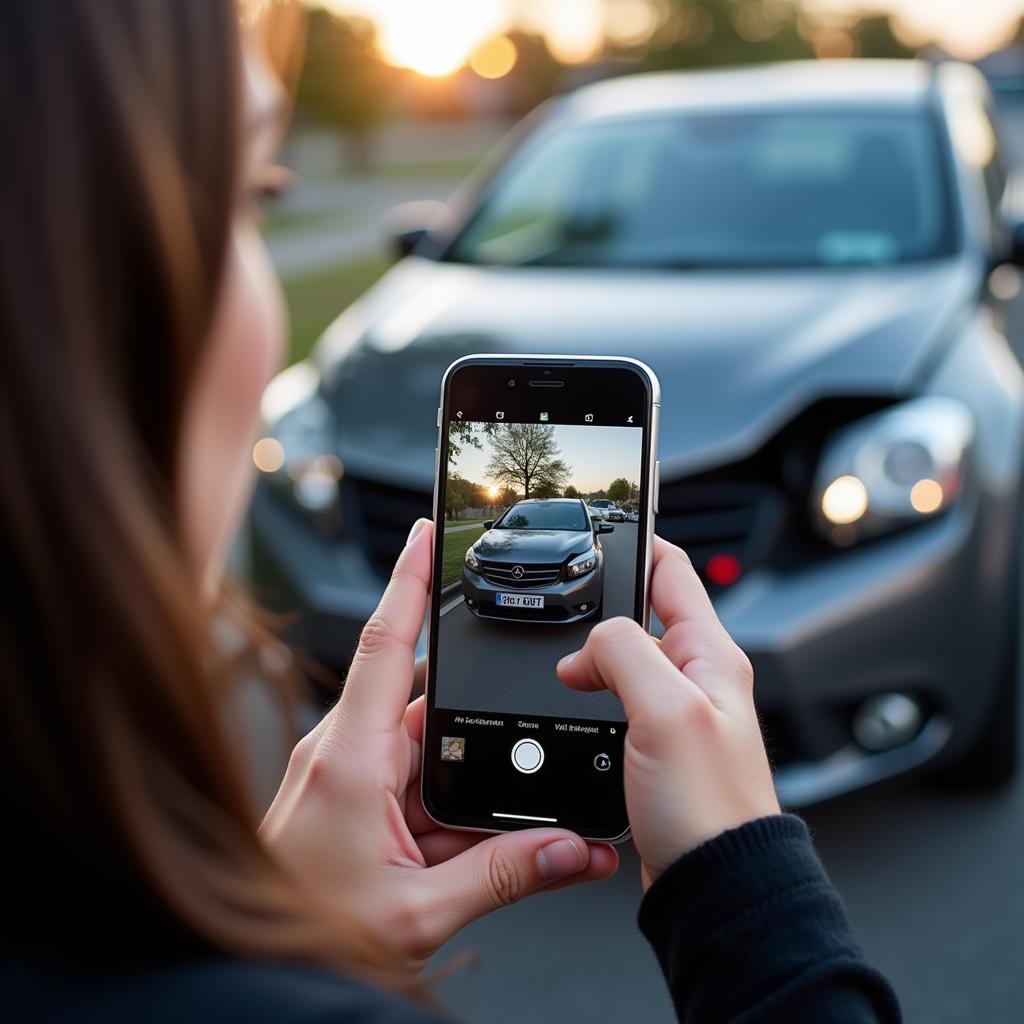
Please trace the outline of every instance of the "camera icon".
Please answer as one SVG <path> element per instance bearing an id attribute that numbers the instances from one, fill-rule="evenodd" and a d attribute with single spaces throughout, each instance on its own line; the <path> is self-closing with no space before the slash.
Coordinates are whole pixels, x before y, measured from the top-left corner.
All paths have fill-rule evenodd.
<path id="1" fill-rule="evenodd" d="M 594 419 L 594 413 L 585 413 L 584 419 L 586 423 L 592 423 Z"/>
<path id="2" fill-rule="evenodd" d="M 495 419 L 499 421 L 504 420 L 505 415 L 504 411 L 498 410 L 495 414 Z"/>

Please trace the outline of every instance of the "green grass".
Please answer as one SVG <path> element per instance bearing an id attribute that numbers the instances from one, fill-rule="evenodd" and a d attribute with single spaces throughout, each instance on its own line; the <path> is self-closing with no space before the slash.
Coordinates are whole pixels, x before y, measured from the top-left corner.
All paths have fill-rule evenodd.
<path id="1" fill-rule="evenodd" d="M 291 342 L 288 360 L 289 365 L 306 357 L 314 343 L 326 327 L 348 306 L 378 280 L 391 265 L 391 261 L 377 257 L 372 257 L 322 268 L 311 274 L 287 279 L 282 283 L 291 320 Z"/>
<path id="2" fill-rule="evenodd" d="M 443 542 L 442 587 L 454 582 L 460 578 L 466 551 L 484 532 L 482 528 L 474 530 L 468 530 L 445 534 Z"/>

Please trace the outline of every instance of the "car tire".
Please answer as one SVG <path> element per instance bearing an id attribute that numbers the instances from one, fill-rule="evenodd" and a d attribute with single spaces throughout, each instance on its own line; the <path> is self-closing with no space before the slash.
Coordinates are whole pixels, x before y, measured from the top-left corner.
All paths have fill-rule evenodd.
<path id="1" fill-rule="evenodd" d="M 1010 783 L 1015 777 L 1019 756 L 1019 702 L 1021 659 L 1018 612 L 1020 608 L 1019 577 L 1015 584 L 1000 661 L 998 685 L 983 728 L 967 752 L 950 765 L 943 767 L 932 779 L 945 788 L 965 790 L 997 789 Z"/>

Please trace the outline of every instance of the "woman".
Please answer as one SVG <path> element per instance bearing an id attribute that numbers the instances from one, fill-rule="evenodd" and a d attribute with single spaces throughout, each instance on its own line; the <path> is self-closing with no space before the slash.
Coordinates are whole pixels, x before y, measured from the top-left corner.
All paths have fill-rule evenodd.
<path id="1" fill-rule="evenodd" d="M 0 236 L 0 526 L 4 571 L 0 645 L 0 747 L 7 796 L 1 1009 L 5 1019 L 418 1021 L 428 1019 L 429 991 L 414 978 L 425 959 L 466 922 L 531 893 L 610 876 L 618 864 L 615 850 L 554 828 L 485 838 L 436 828 L 415 796 L 423 701 L 407 704 L 414 675 L 413 652 L 427 600 L 432 527 L 415 523 L 381 605 L 366 627 L 340 702 L 295 749 L 279 793 L 259 826 L 224 722 L 231 672 L 210 625 L 235 615 L 220 593 L 225 552 L 245 507 L 260 393 L 282 355 L 282 302 L 254 223 L 254 204 L 274 175 L 270 163 L 283 107 L 267 67 L 241 38 L 233 0 L 6 0 L 0 8 L 4 229 Z M 682 551 L 657 544 L 652 603 L 667 628 L 659 649 L 633 622 L 610 619 L 558 671 L 567 686 L 615 691 L 628 710 L 627 797 L 646 890 L 639 918 L 686 1020 L 895 1020 L 899 1014 L 888 985 L 859 958 L 844 916 L 798 818 L 780 815 L 752 704 L 750 665 L 724 632 Z"/>

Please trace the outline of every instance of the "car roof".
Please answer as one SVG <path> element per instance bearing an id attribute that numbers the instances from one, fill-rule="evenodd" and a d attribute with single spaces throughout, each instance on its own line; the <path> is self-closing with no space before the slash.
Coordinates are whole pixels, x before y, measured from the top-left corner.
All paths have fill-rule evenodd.
<path id="1" fill-rule="evenodd" d="M 542 502 L 549 503 L 553 502 L 558 503 L 579 503 L 582 499 L 576 498 L 555 497 L 551 498 L 540 498 L 520 499 L 514 504 L 532 503 L 536 502 L 538 503 Z"/>
<path id="2" fill-rule="evenodd" d="M 898 110 L 918 107 L 925 101 L 939 73 L 925 60 L 855 60 L 796 61 L 739 68 L 636 74 L 610 79 L 582 87 L 565 98 L 565 113 L 582 120 L 672 112 L 817 106 L 886 107 Z"/>

